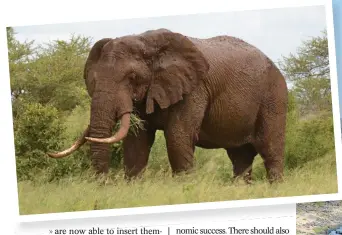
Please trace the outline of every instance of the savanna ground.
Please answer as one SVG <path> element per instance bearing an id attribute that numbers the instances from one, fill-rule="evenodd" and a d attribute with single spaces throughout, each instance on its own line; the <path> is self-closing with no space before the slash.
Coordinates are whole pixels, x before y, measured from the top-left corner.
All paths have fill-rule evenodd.
<path id="1" fill-rule="evenodd" d="M 84 63 L 92 43 L 89 38 L 71 36 L 70 41 L 53 41 L 46 45 L 36 47 L 30 42 L 21 43 L 16 40 L 13 28 L 8 28 L 9 61 L 11 81 L 15 144 L 20 214 L 32 214 L 160 205 L 278 197 L 337 193 L 337 182 L 334 143 L 334 136 L 330 88 L 327 38 L 324 31 L 321 36 L 305 41 L 295 54 L 291 54 L 278 63 L 291 86 L 288 107 L 285 158 L 285 178 L 283 183 L 270 185 L 267 180 L 262 160 L 259 155 L 253 165 L 253 185 L 247 185 L 240 181 L 232 182 L 232 165 L 225 151 L 221 149 L 213 150 L 196 149 L 194 171 L 188 174 L 172 177 L 166 151 L 163 132 L 158 132 L 150 157 L 147 169 L 141 178 L 128 183 L 124 179 L 122 169 L 122 152 L 121 143 L 112 145 L 111 172 L 106 180 L 95 178 L 90 164 L 88 143 L 68 158 L 60 159 L 51 159 L 46 156 L 46 152 L 66 148 L 77 138 L 89 122 L 89 99 L 82 76 Z M 139 128 L 140 120 L 133 115 L 131 129 L 133 133 Z"/>
<path id="2" fill-rule="evenodd" d="M 196 171 L 190 174 L 173 178 L 170 171 L 164 146 L 163 135 L 159 142 L 153 149 L 149 167 L 142 178 L 131 183 L 124 182 L 122 171 L 114 172 L 106 183 L 102 184 L 96 180 L 88 177 L 92 174 L 85 174 L 81 176 L 72 176 L 63 178 L 55 182 L 46 182 L 43 175 L 42 182 L 30 181 L 20 181 L 18 187 L 19 191 L 20 213 L 24 214 L 58 212 L 101 209 L 148 206 L 217 201 L 236 200 L 259 198 L 264 198 L 332 193 L 337 192 L 337 186 L 335 166 L 335 157 L 333 153 L 329 153 L 308 163 L 297 169 L 287 169 L 284 183 L 270 186 L 265 178 L 265 172 L 261 158 L 258 156 L 257 160 L 254 165 L 254 185 L 246 185 L 242 182 L 232 183 L 232 168 L 225 151 L 219 150 L 212 151 L 200 150 L 196 151 L 197 164 Z"/>
<path id="3" fill-rule="evenodd" d="M 296 225 L 297 234 L 327 234 L 329 230 L 333 229 L 333 230 L 338 228 L 342 226 L 342 201 L 333 201 L 329 202 L 317 202 L 309 203 L 297 204 L 297 218 Z"/>

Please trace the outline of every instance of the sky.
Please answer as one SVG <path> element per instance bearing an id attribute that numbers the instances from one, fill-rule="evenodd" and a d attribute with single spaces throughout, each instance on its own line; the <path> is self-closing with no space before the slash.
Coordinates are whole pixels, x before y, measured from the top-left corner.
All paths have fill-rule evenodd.
<path id="1" fill-rule="evenodd" d="M 72 33 L 79 35 L 90 36 L 95 41 L 105 37 L 117 37 L 129 34 L 140 33 L 151 29 L 164 28 L 190 36 L 194 37 L 205 38 L 225 34 L 241 38 L 256 46 L 269 56 L 273 60 L 281 59 L 281 55 L 286 55 L 296 52 L 296 48 L 301 45 L 301 41 L 311 37 L 320 35 L 326 26 L 324 6 L 313 6 L 311 7 L 283 8 L 277 9 L 218 13 L 178 16 L 159 17 L 140 19 L 133 19 L 109 21 L 87 22 L 77 23 L 16 27 L 14 28 L 17 33 L 16 37 L 21 41 L 27 40 L 34 40 L 38 43 L 46 42 L 57 39 L 69 39 Z"/>
<path id="2" fill-rule="evenodd" d="M 19 41 L 33 40 L 37 43 L 43 43 L 58 39 L 69 40 L 72 34 L 85 36 L 93 38 L 93 42 L 105 37 L 118 37 L 130 34 L 137 34 L 152 29 L 165 28 L 189 36 L 201 38 L 207 38 L 224 34 L 238 37 L 246 41 L 259 48 L 275 62 L 279 61 L 283 56 L 287 56 L 291 53 L 296 53 L 297 48 L 302 45 L 302 41 L 310 39 L 311 37 L 320 36 L 323 30 L 326 29 L 326 18 L 324 6 L 311 6 L 307 7 L 284 8 L 261 10 L 255 10 L 231 12 L 176 16 L 157 17 L 149 18 L 106 21 L 73 23 L 63 24 L 50 24 L 44 25 L 13 27 L 17 34 L 16 36 Z M 339 9 L 340 13 L 334 12 L 335 18 L 339 14 L 342 22 L 342 5 Z M 337 38 L 342 39 L 342 30 L 339 35 L 335 32 Z M 342 93 L 342 84 L 339 82 L 339 89 Z M 341 67 L 342 60 L 337 61 Z M 340 104 L 342 104 L 342 94 L 340 97 Z M 341 0 L 336 0 L 336 2 L 342 2 Z M 341 29 L 342 24 L 338 24 Z M 335 28 L 338 27 L 336 23 Z"/>

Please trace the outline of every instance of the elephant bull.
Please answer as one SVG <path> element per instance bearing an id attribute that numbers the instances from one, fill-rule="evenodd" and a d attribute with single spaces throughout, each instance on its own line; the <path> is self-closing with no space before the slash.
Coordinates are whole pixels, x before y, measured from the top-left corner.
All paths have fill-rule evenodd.
<path id="1" fill-rule="evenodd" d="M 168 156 L 173 173 L 189 170 L 193 165 L 195 146 L 206 148 L 225 148 L 233 165 L 234 177 L 243 176 L 247 182 L 251 180 L 253 158 L 258 154 L 263 158 L 269 182 L 283 179 L 285 133 L 288 91 L 284 77 L 272 61 L 257 48 L 237 38 L 228 36 L 219 36 L 207 39 L 196 39 L 164 29 L 148 31 L 138 35 L 130 35 L 114 39 L 105 38 L 96 42 L 92 48 L 85 64 L 84 73 L 85 83 L 89 94 L 92 98 L 90 124 L 81 137 L 70 148 L 58 153 L 49 153 L 50 157 L 59 158 L 69 155 L 87 141 L 91 142 L 91 154 L 92 164 L 98 173 L 107 173 L 109 166 L 110 144 L 123 140 L 125 174 L 129 177 L 136 176 L 146 167 L 151 147 L 154 141 L 156 130 L 164 130 Z M 144 127 L 135 135 L 129 133 L 130 117 L 134 109 L 144 123 Z M 121 119 L 120 129 L 112 137 L 112 127 Z"/>

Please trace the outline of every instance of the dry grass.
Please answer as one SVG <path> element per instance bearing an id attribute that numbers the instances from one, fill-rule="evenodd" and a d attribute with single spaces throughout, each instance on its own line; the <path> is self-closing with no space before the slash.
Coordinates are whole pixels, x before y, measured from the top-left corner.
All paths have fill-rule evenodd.
<path id="1" fill-rule="evenodd" d="M 257 178 L 252 185 L 245 185 L 243 182 L 231 182 L 231 164 L 222 150 L 210 151 L 201 150 L 196 153 L 197 159 L 202 163 L 197 165 L 196 170 L 190 174 L 172 178 L 169 169 L 160 169 L 156 171 L 156 165 L 147 169 L 142 178 L 128 184 L 124 179 L 121 172 L 110 175 L 105 184 L 91 178 L 87 174 L 83 176 L 66 178 L 53 183 L 24 181 L 18 183 L 20 214 L 34 214 L 103 209 L 164 205 L 220 201 L 278 197 L 336 193 L 337 189 L 335 154 L 330 154 L 310 162 L 303 167 L 286 172 L 285 183 L 269 185 L 265 179 L 265 172 L 260 156 L 256 161 L 253 169 Z M 210 154 L 210 160 L 200 161 Z"/>

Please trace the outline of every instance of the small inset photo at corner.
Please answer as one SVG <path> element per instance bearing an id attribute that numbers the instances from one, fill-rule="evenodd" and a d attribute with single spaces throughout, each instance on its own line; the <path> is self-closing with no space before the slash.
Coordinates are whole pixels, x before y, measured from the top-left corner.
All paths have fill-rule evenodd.
<path id="1" fill-rule="evenodd" d="M 326 234 L 330 235 L 337 234 L 342 234 L 342 201 L 329 201 L 327 202 L 314 202 L 297 204 L 297 215 L 296 226 L 297 234 Z"/>

